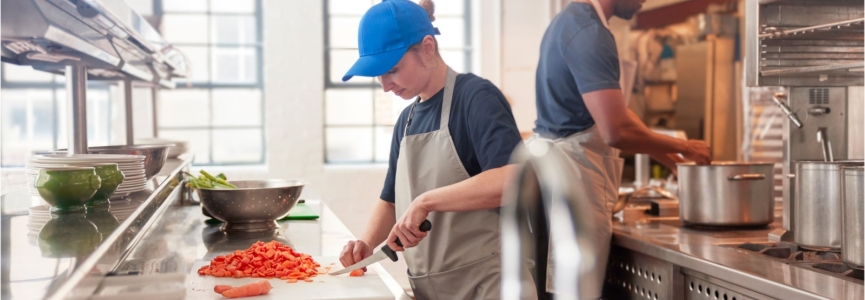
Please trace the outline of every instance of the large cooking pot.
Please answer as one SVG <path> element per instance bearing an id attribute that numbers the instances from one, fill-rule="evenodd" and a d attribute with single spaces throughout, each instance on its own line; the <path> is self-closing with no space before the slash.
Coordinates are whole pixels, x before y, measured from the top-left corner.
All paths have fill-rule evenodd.
<path id="1" fill-rule="evenodd" d="M 679 192 L 679 212 L 682 222 L 688 225 L 711 226 L 762 226 L 770 224 L 773 220 L 774 214 L 774 189 L 773 185 L 774 167 L 773 163 L 729 162 L 714 162 L 709 165 L 697 165 L 693 163 L 678 163 Z"/>
<path id="2" fill-rule="evenodd" d="M 807 249 L 822 251 L 835 251 L 840 250 L 842 237 L 841 206 L 842 199 L 841 182 L 842 178 L 841 166 L 862 166 L 862 161 L 837 161 L 833 162 L 819 161 L 797 161 L 796 165 L 794 203 L 793 239 L 800 246 Z"/>
<path id="3" fill-rule="evenodd" d="M 865 230 L 865 221 L 863 221 L 863 208 L 865 208 L 865 191 L 863 191 L 863 180 L 865 180 L 865 167 L 861 166 L 846 166 L 842 168 L 842 199 L 843 197 L 842 206 L 844 212 L 842 215 L 842 225 L 843 237 L 841 247 L 841 253 L 843 260 L 848 266 L 858 269 L 863 269 L 863 258 L 865 258 L 865 252 L 863 252 L 863 230 Z"/>

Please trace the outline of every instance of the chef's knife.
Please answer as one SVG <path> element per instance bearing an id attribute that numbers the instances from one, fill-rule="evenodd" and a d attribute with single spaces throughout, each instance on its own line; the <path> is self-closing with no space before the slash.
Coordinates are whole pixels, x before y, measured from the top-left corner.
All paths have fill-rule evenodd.
<path id="1" fill-rule="evenodd" d="M 360 269 L 382 260 L 388 258 L 395 262 L 399 259 L 395 251 L 390 248 L 386 243 L 376 252 L 370 256 L 356 263 L 341 270 L 329 273 L 329 275 L 339 275 L 348 273 L 352 271 Z M 431 228 L 431 222 L 425 219 L 419 228 L 423 232 L 428 232 Z M 398 237 L 395 242 L 397 245 L 402 246 L 401 242 Z"/>

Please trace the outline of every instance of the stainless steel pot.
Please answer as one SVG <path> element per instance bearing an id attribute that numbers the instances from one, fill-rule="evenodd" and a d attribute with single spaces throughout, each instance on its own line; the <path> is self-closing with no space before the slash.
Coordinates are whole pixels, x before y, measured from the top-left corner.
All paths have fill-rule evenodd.
<path id="1" fill-rule="evenodd" d="M 697 165 L 693 163 L 678 164 L 679 192 L 679 214 L 682 222 L 688 225 L 717 226 L 758 226 L 770 224 L 773 220 L 774 200 L 774 189 L 773 185 L 774 167 L 771 163 L 727 162 L 714 162 L 710 165 Z"/>
<path id="2" fill-rule="evenodd" d="M 841 253 L 843 260 L 848 266 L 858 269 L 863 269 L 863 259 L 865 259 L 865 251 L 863 251 L 863 230 L 865 230 L 865 221 L 863 221 L 863 209 L 865 209 L 865 191 L 863 191 L 863 180 L 865 180 L 865 167 L 859 166 L 852 167 L 846 166 L 842 168 L 842 174 L 843 178 L 842 183 L 842 209 L 844 213 L 842 215 L 842 225 L 843 237 L 841 245 Z"/>
<path id="3" fill-rule="evenodd" d="M 794 204 L 795 209 L 794 213 L 793 234 L 794 241 L 800 246 L 807 249 L 825 251 L 841 249 L 842 231 L 841 212 L 842 200 L 841 183 L 842 177 L 841 166 L 851 166 L 862 165 L 862 161 L 837 161 L 833 162 L 819 161 L 798 161 L 796 165 Z"/>

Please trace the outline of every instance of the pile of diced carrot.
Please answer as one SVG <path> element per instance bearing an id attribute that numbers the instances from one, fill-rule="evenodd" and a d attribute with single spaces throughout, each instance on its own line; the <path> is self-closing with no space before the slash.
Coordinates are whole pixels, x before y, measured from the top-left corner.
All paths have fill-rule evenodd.
<path id="1" fill-rule="evenodd" d="M 308 255 L 296 252 L 290 247 L 276 241 L 266 242 L 258 241 L 245 251 L 237 250 L 233 253 L 211 259 L 210 265 L 204 266 L 198 270 L 198 275 L 208 275 L 218 277 L 242 278 L 246 277 L 263 278 L 278 278 L 292 282 L 300 280 L 311 282 L 311 278 L 324 273 L 317 270 L 321 266 Z"/>

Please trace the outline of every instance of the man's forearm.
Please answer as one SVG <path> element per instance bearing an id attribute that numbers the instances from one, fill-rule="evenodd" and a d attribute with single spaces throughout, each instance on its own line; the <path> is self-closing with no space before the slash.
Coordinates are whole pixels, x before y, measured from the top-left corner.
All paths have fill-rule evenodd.
<path id="1" fill-rule="evenodd" d="M 369 219 L 367 228 L 361 239 L 363 241 L 369 245 L 374 247 L 382 243 L 387 237 L 396 222 L 395 212 L 395 208 L 394 204 L 382 200 L 378 200 L 374 207 Z"/>
<path id="2" fill-rule="evenodd" d="M 619 143 L 617 143 L 616 148 L 628 152 L 653 154 L 658 155 L 670 153 L 683 153 L 688 150 L 685 141 L 662 134 L 657 133 L 649 129 L 632 111 L 628 110 L 628 116 L 631 120 L 619 131 L 622 135 Z"/>
<path id="3" fill-rule="evenodd" d="M 503 190 L 506 183 L 516 171 L 518 165 L 508 165 L 494 169 L 490 169 L 470 178 L 454 184 L 432 190 L 419 196 L 415 201 L 420 201 L 419 205 L 429 211 L 436 211 L 449 212 L 479 210 L 500 207 Z"/>

